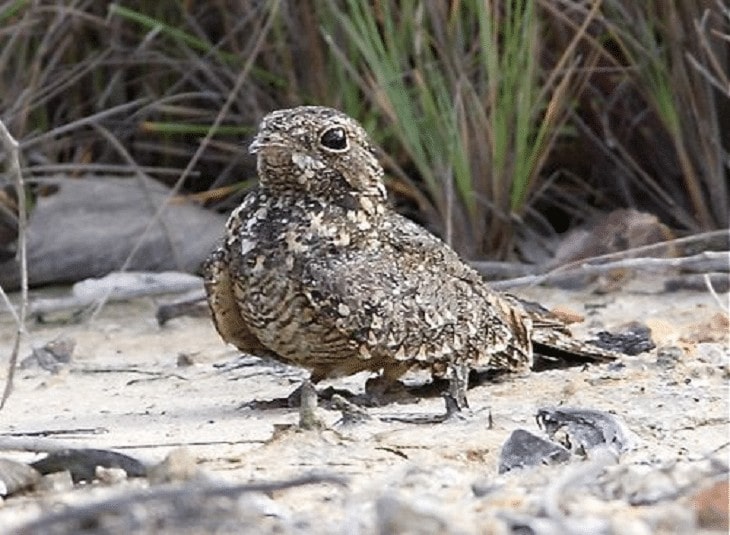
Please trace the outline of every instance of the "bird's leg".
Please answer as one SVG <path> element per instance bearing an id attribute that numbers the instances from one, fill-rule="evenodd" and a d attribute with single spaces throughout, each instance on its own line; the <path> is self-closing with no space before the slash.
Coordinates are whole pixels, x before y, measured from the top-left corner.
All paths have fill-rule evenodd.
<path id="1" fill-rule="evenodd" d="M 448 380 L 448 388 L 442 394 L 446 404 L 446 412 L 442 414 L 418 415 L 405 415 L 399 414 L 395 416 L 381 417 L 383 421 L 396 421 L 415 424 L 431 424 L 442 423 L 454 419 L 460 420 L 465 418 L 462 410 L 468 408 L 468 403 L 466 397 L 466 392 L 468 384 L 469 372 L 469 367 L 465 362 L 450 362 L 445 374 Z"/>
<path id="2" fill-rule="evenodd" d="M 325 374 L 318 370 L 311 371 L 311 373 L 309 378 L 302 381 L 300 385 L 287 396 L 286 401 L 289 408 L 301 408 L 302 403 L 305 403 L 304 399 L 303 390 L 310 387 L 315 393 L 315 400 L 317 399 L 315 385 L 325 377 Z"/>
<path id="3" fill-rule="evenodd" d="M 469 407 L 467 402 L 466 393 L 468 385 L 469 373 L 469 367 L 466 363 L 460 362 L 454 362 L 449 365 L 448 379 L 449 383 L 448 387 L 446 403 L 448 416 Z"/>

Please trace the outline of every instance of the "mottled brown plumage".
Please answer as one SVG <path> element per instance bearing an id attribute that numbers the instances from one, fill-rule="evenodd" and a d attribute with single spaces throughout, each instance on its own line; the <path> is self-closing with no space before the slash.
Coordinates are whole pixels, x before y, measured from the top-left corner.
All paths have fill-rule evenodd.
<path id="1" fill-rule="evenodd" d="M 322 107 L 303 107 L 273 112 L 264 118 L 250 150 L 258 156 L 259 187 L 250 192 L 228 221 L 225 239 L 206 264 L 206 288 L 215 324 L 222 338 L 245 352 L 275 359 L 311 370 L 313 381 L 369 370 L 382 371 L 386 384 L 414 367 L 429 368 L 435 377 L 448 376 L 458 403 L 464 404 L 468 368 L 486 366 L 515 370 L 533 366 L 533 343 L 549 346 L 593 360 L 612 358 L 612 354 L 574 340 L 563 323 L 538 306 L 527 309 L 518 299 L 495 292 L 443 242 L 387 206 L 382 170 L 367 134 L 357 122 L 338 111 Z"/>

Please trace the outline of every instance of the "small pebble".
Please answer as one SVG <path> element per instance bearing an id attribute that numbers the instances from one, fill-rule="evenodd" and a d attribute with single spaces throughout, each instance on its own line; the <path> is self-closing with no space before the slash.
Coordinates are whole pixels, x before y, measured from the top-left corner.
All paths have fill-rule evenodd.
<path id="1" fill-rule="evenodd" d="M 188 353 L 179 353 L 177 359 L 176 363 L 177 367 L 187 367 L 192 366 L 196 363 L 192 355 Z"/>
<path id="2" fill-rule="evenodd" d="M 499 473 L 504 473 L 514 469 L 545 464 L 553 464 L 567 462 L 571 456 L 570 451 L 558 444 L 546 440 L 523 429 L 516 429 L 504 444 L 500 453 L 499 468 Z"/>
<path id="3" fill-rule="evenodd" d="M 683 350 L 676 346 L 665 346 L 659 348 L 657 352 L 656 365 L 665 369 L 673 369 L 682 358 L 684 354 Z"/>
<path id="4" fill-rule="evenodd" d="M 633 446 L 630 436 L 624 425 L 616 416 L 604 411 L 564 407 L 546 407 L 540 409 L 536 416 L 538 423 L 553 441 L 559 436 L 559 442 L 567 448 L 576 453 L 585 454 L 593 448 L 607 446 L 613 449 L 617 453 L 625 452 Z"/>
<path id="5" fill-rule="evenodd" d="M 39 481 L 36 486 L 37 489 L 41 491 L 48 491 L 57 492 L 70 490 L 73 488 L 74 484 L 70 471 L 64 469 L 63 471 L 55 472 L 44 475 Z"/>
<path id="6" fill-rule="evenodd" d="M 388 494 L 378 499 L 376 503 L 377 527 L 377 532 L 383 535 L 407 534 L 412 535 L 448 534 L 452 532 L 448 526 L 448 522 L 433 510 L 416 501 L 407 501 L 402 498 Z"/>
<path id="7" fill-rule="evenodd" d="M 37 366 L 55 374 L 60 372 L 64 366 L 70 363 L 72 355 L 76 345 L 76 341 L 72 338 L 68 337 L 60 337 L 50 341 L 41 347 L 34 347 L 30 356 L 22 360 L 20 364 L 21 369 L 31 368 Z"/>
<path id="8" fill-rule="evenodd" d="M 597 333 L 597 340 L 589 342 L 601 348 L 633 356 L 653 349 L 655 345 L 651 337 L 651 330 L 644 324 L 637 322 L 631 322 L 622 328 L 620 332 L 614 333 L 603 331 Z"/>
<path id="9" fill-rule="evenodd" d="M 183 447 L 171 450 L 162 462 L 152 467 L 148 471 L 148 478 L 151 484 L 159 484 L 180 481 L 185 481 L 200 477 L 203 473 L 198 466 L 197 461 L 188 449 Z"/>
<path id="10" fill-rule="evenodd" d="M 127 474 L 125 470 L 120 468 L 109 468 L 101 466 L 96 466 L 95 471 L 96 479 L 105 484 L 111 485 L 119 483 L 127 479 Z"/>
<path id="11" fill-rule="evenodd" d="M 729 501 L 728 480 L 726 479 L 703 488 L 692 496 L 690 501 L 691 506 L 695 513 L 700 526 L 706 529 L 722 530 L 726 531 L 730 528 L 729 521 L 730 515 L 729 506 Z"/>

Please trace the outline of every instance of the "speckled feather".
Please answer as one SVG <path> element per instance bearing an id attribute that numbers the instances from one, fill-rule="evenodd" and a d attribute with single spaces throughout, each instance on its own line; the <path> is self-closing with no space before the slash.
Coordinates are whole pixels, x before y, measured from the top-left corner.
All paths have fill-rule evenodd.
<path id="1" fill-rule="evenodd" d="M 387 206 L 382 170 L 367 134 L 357 122 L 336 110 L 320 107 L 301 107 L 273 112 L 264 118 L 251 148 L 258 158 L 259 184 L 229 218 L 224 242 L 205 263 L 206 287 L 215 324 L 222 338 L 248 353 L 273 358 L 311 370 L 313 381 L 365 370 L 382 371 L 386 380 L 394 380 L 412 367 L 429 368 L 435 376 L 443 376 L 453 366 L 488 366 L 512 370 L 527 369 L 533 364 L 533 341 L 595 360 L 611 359 L 614 355 L 572 339 L 566 326 L 541 307 L 524 307 L 518 299 L 495 292 L 443 242 Z"/>

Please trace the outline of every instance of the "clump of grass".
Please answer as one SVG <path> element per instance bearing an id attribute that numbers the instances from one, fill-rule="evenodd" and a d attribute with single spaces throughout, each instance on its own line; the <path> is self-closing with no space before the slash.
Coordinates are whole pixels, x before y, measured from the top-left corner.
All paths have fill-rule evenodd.
<path id="1" fill-rule="evenodd" d="M 248 13 L 232 24 L 219 24 L 227 18 L 222 6 L 173 2 L 126 2 L 122 5 L 80 0 L 71 4 L 16 2 L 0 14 L 1 45 L 0 110 L 21 144 L 26 160 L 26 174 L 37 175 L 61 170 L 78 175 L 103 168 L 116 173 L 148 173 L 168 183 L 174 182 L 174 169 L 180 174 L 215 121 L 216 114 L 228 96 L 238 73 L 243 68 L 268 9 L 275 4 L 239 6 Z M 238 181 L 251 177 L 251 168 L 241 138 L 249 137 L 265 108 L 241 95 L 215 132 L 216 141 L 207 147 L 186 186 L 194 190 L 208 189 L 216 179 Z M 284 82 L 276 74 L 259 67 L 253 70 L 247 95 L 263 87 L 280 87 Z"/>
<path id="2" fill-rule="evenodd" d="M 562 70 L 545 73 L 539 63 L 541 20 L 535 3 L 525 0 L 504 2 L 459 2 L 451 4 L 420 2 L 380 3 L 329 4 L 346 32 L 348 55 L 342 53 L 334 39 L 330 39 L 337 59 L 343 63 L 375 107 L 387 119 L 385 127 L 404 150 L 407 161 L 396 174 L 400 177 L 409 176 L 407 165 L 412 165 L 426 192 L 424 212 L 437 218 L 429 222 L 460 251 L 476 257 L 495 252 L 505 254 L 511 246 L 512 229 L 526 211 L 543 162 L 566 115 L 567 97 L 574 63 L 570 52 L 561 58 Z M 404 188 L 412 190 L 421 186 L 410 179 Z"/>
<path id="3" fill-rule="evenodd" d="M 703 72 L 727 72 L 727 44 L 707 26 L 722 24 L 721 3 L 710 0 L 687 2 L 605 0 L 581 48 L 587 53 L 597 54 L 598 62 L 583 92 L 575 96 L 577 104 L 570 119 L 579 134 L 570 145 L 575 163 L 582 160 L 590 164 L 574 167 L 607 206 L 630 206 L 655 213 L 671 226 L 686 233 L 727 226 L 728 222 L 728 189 L 727 140 L 722 132 L 730 131 L 730 114 L 721 110 L 728 110 L 728 95 L 717 90 Z M 542 4 L 551 12 L 554 32 L 574 31 L 577 24 L 566 12 L 578 17 L 587 12 L 588 7 L 565 1 L 554 4 L 543 0 Z"/>
<path id="4" fill-rule="evenodd" d="M 603 211 L 629 206 L 652 211 L 672 226 L 689 231 L 727 225 L 727 152 L 730 115 L 727 86 L 727 10 L 719 0 L 688 2 L 609 0 L 579 2 L 564 0 L 423 1 L 327 2 L 194 2 L 129 0 L 118 4 L 79 0 L 68 3 L 11 1 L 0 7 L 0 104 L 1 116 L 21 145 L 27 177 L 59 172 L 77 176 L 87 172 L 146 173 L 172 185 L 194 156 L 197 160 L 184 186 L 203 200 L 235 189 L 230 205 L 240 197 L 241 188 L 256 180 L 244 143 L 263 114 L 275 108 L 314 103 L 338 107 L 361 120 L 383 148 L 392 191 L 399 204 L 466 255 L 506 257 L 546 242 L 543 237 L 589 218 L 592 205 Z M 248 60 L 254 60 L 250 75 L 220 121 L 216 121 Z M 271 28 L 262 25 L 276 6 Z"/>

